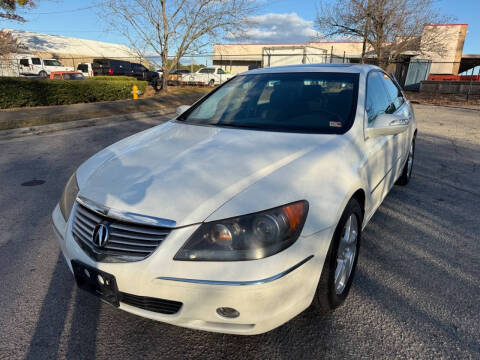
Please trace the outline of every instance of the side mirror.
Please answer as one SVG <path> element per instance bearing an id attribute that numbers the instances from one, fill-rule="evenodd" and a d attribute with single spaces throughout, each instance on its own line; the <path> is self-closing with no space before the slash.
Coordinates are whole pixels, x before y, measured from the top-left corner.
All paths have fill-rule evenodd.
<path id="1" fill-rule="evenodd" d="M 380 136 L 395 135 L 403 132 L 407 130 L 409 125 L 409 119 L 397 115 L 389 114 L 379 114 L 376 118 L 372 124 L 371 123 L 367 129 L 366 127 L 365 134 L 366 138 L 371 138 Z"/>
<path id="2" fill-rule="evenodd" d="M 178 107 L 177 106 L 176 112 L 177 116 L 179 116 L 191 107 L 188 105 L 182 105 Z"/>

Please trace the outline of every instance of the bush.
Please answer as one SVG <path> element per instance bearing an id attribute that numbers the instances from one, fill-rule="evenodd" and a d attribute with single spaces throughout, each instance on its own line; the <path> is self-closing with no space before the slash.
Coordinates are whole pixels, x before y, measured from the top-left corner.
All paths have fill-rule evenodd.
<path id="1" fill-rule="evenodd" d="M 131 91 L 133 85 L 137 85 L 140 91 L 144 94 L 147 87 L 147 81 L 129 80 L 125 80 L 119 79 L 115 81 L 107 80 L 95 80 L 91 79 L 83 81 L 47 80 L 20 78 L 14 78 L 0 77 L 0 108 L 24 107 L 58 105 L 127 99 L 132 97 Z"/>
<path id="2" fill-rule="evenodd" d="M 135 77 L 125 76 L 99 76 L 101 75 L 97 76 L 89 77 L 86 79 L 91 80 L 98 80 L 117 81 L 138 81 Z"/>

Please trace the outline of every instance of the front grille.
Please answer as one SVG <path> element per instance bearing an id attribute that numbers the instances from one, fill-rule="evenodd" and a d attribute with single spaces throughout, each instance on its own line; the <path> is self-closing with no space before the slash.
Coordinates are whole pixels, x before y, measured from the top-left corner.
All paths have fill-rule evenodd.
<path id="1" fill-rule="evenodd" d="M 174 314 L 178 312 L 183 304 L 180 302 L 169 300 L 157 298 L 139 296 L 125 293 L 119 293 L 120 302 L 149 311 L 166 314 Z"/>
<path id="2" fill-rule="evenodd" d="M 77 202 L 73 223 L 73 235 L 75 240 L 86 253 L 92 258 L 97 261 L 110 262 L 115 262 L 136 261 L 144 259 L 152 253 L 168 235 L 171 229 L 161 227 L 138 224 L 116 220 L 99 214 L 91 210 Z M 107 242 L 101 247 L 93 242 L 93 238 L 96 226 L 102 224 L 107 226 L 109 230 L 109 236 Z"/>

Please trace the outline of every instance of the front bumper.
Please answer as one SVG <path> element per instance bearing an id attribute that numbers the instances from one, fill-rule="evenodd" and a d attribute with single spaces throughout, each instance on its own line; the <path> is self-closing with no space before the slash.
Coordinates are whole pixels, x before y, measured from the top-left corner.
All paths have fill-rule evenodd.
<path id="1" fill-rule="evenodd" d="M 173 261 L 173 255 L 189 236 L 198 227 L 194 226 L 174 230 L 151 256 L 142 261 L 126 263 L 96 263 L 81 250 L 71 235 L 71 225 L 65 222 L 57 205 L 52 215 L 54 227 L 64 256 L 71 270 L 71 260 L 77 260 L 115 276 L 119 291 L 134 295 L 178 301 L 184 303 L 179 311 L 171 316 L 146 310 L 120 302 L 121 309 L 140 316 L 176 325 L 195 329 L 225 333 L 249 335 L 264 333 L 281 325 L 301 312 L 309 306 L 314 296 L 333 229 L 327 229 L 312 236 L 301 238 L 289 248 L 276 255 L 261 260 L 232 262 L 207 262 Z M 217 314 L 216 309 L 221 307 L 229 307 L 237 310 L 241 315 L 234 319 L 225 318 Z"/>

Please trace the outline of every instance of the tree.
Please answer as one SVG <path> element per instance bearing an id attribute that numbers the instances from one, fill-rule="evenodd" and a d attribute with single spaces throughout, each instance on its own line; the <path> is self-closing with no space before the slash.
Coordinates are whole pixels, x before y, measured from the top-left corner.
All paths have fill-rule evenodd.
<path id="1" fill-rule="evenodd" d="M 166 91 L 168 76 L 179 62 L 181 58 L 199 51 L 216 39 L 229 33 L 240 32 L 245 25 L 245 20 L 256 8 L 255 2 L 251 0 L 100 0 L 101 16 L 126 37 L 131 47 L 137 51 L 139 55 L 152 54 L 161 57 L 161 68 L 163 72 L 162 89 Z"/>
<path id="2" fill-rule="evenodd" d="M 16 15 L 17 6 L 26 7 L 34 7 L 34 0 L 0 0 L 0 18 L 11 20 L 17 20 L 15 21 L 25 22 L 25 19 L 17 14 Z"/>
<path id="3" fill-rule="evenodd" d="M 23 17 L 19 16 L 16 12 L 18 6 L 23 7 L 34 7 L 34 0 L 0 0 L 0 19 L 17 21 L 22 22 L 26 21 Z M 4 57 L 8 54 L 16 52 L 19 48 L 19 44 L 9 33 L 4 31 L 0 31 L 0 57 Z"/>
<path id="4" fill-rule="evenodd" d="M 322 0 L 317 10 L 316 27 L 327 36 L 353 37 L 363 39 L 364 43 L 364 49 L 362 53 L 362 62 L 364 62 L 365 45 L 369 44 L 375 53 L 379 66 L 385 67 L 390 62 L 395 60 L 404 52 L 410 50 L 420 53 L 435 53 L 440 54 L 446 51 L 444 38 L 445 34 L 439 31 L 430 31 L 420 39 L 425 24 L 447 22 L 453 20 L 449 17 L 443 16 L 434 8 L 434 0 L 338 0 L 333 3 Z"/>

